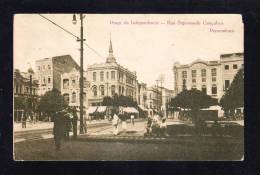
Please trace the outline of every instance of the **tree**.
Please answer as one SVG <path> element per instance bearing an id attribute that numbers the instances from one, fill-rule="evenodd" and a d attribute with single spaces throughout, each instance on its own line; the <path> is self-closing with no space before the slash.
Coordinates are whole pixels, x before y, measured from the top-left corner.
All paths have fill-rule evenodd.
<path id="1" fill-rule="evenodd" d="M 28 104 L 26 98 L 22 97 L 15 97 L 14 100 L 14 109 L 23 109 L 24 110 L 28 108 Z"/>
<path id="2" fill-rule="evenodd" d="M 232 82 L 230 87 L 225 93 L 220 100 L 220 105 L 225 109 L 223 110 L 227 113 L 225 114 L 230 113 L 231 117 L 234 113 L 234 111 L 236 108 L 243 107 L 244 105 L 244 70 L 242 67 L 237 73 L 234 78 L 233 82 Z"/>
<path id="3" fill-rule="evenodd" d="M 200 91 L 196 89 L 192 89 L 190 90 L 184 90 L 180 93 L 174 98 L 170 101 L 169 106 L 172 108 L 186 108 L 190 109 L 191 113 L 191 116 L 193 119 L 195 126 L 197 126 L 199 119 L 197 115 L 200 109 L 204 108 L 208 108 L 210 106 L 217 104 L 217 99 L 215 99 Z"/>
<path id="4" fill-rule="evenodd" d="M 107 96 L 103 98 L 102 105 L 105 106 L 113 106 L 114 104 L 114 99 L 108 96 Z"/>
<path id="5" fill-rule="evenodd" d="M 39 106 L 38 107 L 39 111 L 46 113 L 48 116 L 49 117 L 54 115 L 55 113 L 56 112 L 66 108 L 68 105 L 65 100 L 63 96 L 61 94 L 57 89 L 53 89 L 52 91 L 49 91 L 45 93 L 42 97 L 39 102 Z"/>

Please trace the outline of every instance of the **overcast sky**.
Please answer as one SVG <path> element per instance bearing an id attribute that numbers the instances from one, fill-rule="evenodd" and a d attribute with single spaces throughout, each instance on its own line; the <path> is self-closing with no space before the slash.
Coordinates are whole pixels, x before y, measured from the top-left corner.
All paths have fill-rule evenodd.
<path id="1" fill-rule="evenodd" d="M 177 61 L 183 64 L 189 63 L 197 59 L 208 60 L 219 59 L 220 54 L 239 52 L 243 52 L 243 25 L 241 15 L 152 15 L 148 14 L 144 15 L 133 15 L 127 14 L 123 15 L 107 14 L 86 14 L 84 21 L 84 34 L 86 39 L 86 43 L 98 52 L 101 56 L 99 56 L 91 50 L 85 47 L 84 60 L 84 69 L 90 64 L 105 62 L 108 52 L 110 33 L 112 39 L 114 54 L 118 63 L 137 73 L 139 82 L 143 82 L 152 85 L 156 84 L 156 80 L 160 74 L 165 74 L 165 80 L 164 85 L 173 90 L 173 63 Z M 29 62 L 35 70 L 35 60 L 43 58 L 69 54 L 79 63 L 79 42 L 74 38 L 37 14 L 20 14 L 14 16 L 14 67 L 24 71 L 29 68 Z M 80 33 L 80 24 L 72 25 L 72 14 L 42 14 L 45 16 L 78 36 Z M 202 21 L 212 22 L 218 25 L 205 25 Z M 141 24 L 141 22 L 149 22 L 149 24 Z M 216 30 L 226 30 L 221 32 L 216 32 Z M 183 21 L 190 24 L 183 25 Z M 134 24 L 130 22 L 139 22 Z M 129 24 L 125 24 L 126 20 Z"/>

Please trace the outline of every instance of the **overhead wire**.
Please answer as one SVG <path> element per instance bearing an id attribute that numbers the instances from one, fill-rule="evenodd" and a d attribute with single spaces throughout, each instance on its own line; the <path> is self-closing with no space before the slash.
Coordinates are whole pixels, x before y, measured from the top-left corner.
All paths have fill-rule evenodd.
<path id="1" fill-rule="evenodd" d="M 77 38 L 78 41 L 79 37 L 63 27 L 56 23 L 50 19 L 41 14 L 37 14 L 40 16 L 51 23 L 64 31 L 74 37 Z M 100 54 L 93 48 L 86 43 L 84 42 L 83 44 L 89 48 L 91 50 L 98 56 L 102 58 L 106 58 L 104 57 Z"/>

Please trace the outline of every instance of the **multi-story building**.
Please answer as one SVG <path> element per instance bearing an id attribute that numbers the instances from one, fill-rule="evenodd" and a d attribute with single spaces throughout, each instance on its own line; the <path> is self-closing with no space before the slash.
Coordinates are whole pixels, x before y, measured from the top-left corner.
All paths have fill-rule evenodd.
<path id="1" fill-rule="evenodd" d="M 14 103 L 14 121 L 20 121 L 25 109 L 25 105 L 28 105 L 28 108 L 34 112 L 35 112 L 36 105 L 35 104 L 38 97 L 38 82 L 35 78 L 35 74 L 33 70 L 29 67 L 28 72 L 21 72 L 17 69 L 15 69 L 13 76 L 13 83 Z M 24 104 L 25 101 L 31 104 Z"/>
<path id="2" fill-rule="evenodd" d="M 89 106 L 96 106 L 101 105 L 102 101 L 103 101 L 103 97 L 108 96 L 114 96 L 115 94 L 127 96 L 132 97 L 136 102 L 136 89 L 137 77 L 136 72 L 133 72 L 122 66 L 116 62 L 116 59 L 113 54 L 113 52 L 112 43 L 110 39 L 109 54 L 107 58 L 105 63 L 104 63 L 89 65 L 87 71 L 87 78 L 89 82 L 90 80 L 90 86 L 88 90 L 87 98 L 88 100 Z"/>
<path id="3" fill-rule="evenodd" d="M 61 85 L 60 90 L 61 88 L 61 94 L 63 95 L 69 106 L 74 106 L 79 107 L 80 105 L 80 85 L 79 87 L 80 81 L 80 71 L 75 68 L 73 68 L 70 72 L 62 74 L 61 77 Z M 83 82 L 84 80 L 83 89 L 83 104 L 86 108 L 87 106 L 87 87 L 88 85 L 86 77 L 87 77 L 87 72 L 84 72 L 83 75 Z"/>
<path id="4" fill-rule="evenodd" d="M 168 111 L 168 103 L 172 100 L 170 99 L 174 98 L 175 94 L 174 95 L 174 90 L 168 89 L 164 87 L 163 86 L 161 90 L 162 96 L 162 106 L 161 108 L 164 114 L 164 116 L 168 116 L 166 115 L 169 114 L 170 111 Z"/>
<path id="5" fill-rule="evenodd" d="M 175 90 L 174 88 L 176 94 L 180 93 L 184 88 L 188 89 L 195 88 L 202 91 L 211 96 L 215 98 L 220 99 L 224 93 L 226 89 L 228 89 L 234 77 L 239 69 L 243 66 L 244 60 L 244 53 L 234 53 L 232 54 L 226 54 L 220 55 L 220 60 L 209 61 L 197 60 L 189 64 L 182 65 L 177 62 L 175 63 L 173 68 L 175 83 Z"/>
<path id="6" fill-rule="evenodd" d="M 70 55 L 61 55 L 63 56 L 58 56 L 50 58 L 46 58 L 42 59 L 36 61 L 36 70 L 37 78 L 39 81 L 39 95 L 42 95 L 51 90 L 54 88 L 59 89 L 57 90 L 61 91 L 61 74 L 70 72 L 74 67 L 77 71 L 81 68 L 79 66 Z"/>
<path id="7" fill-rule="evenodd" d="M 138 93 L 137 93 L 138 95 L 137 102 L 140 108 L 141 107 L 142 109 L 146 109 L 148 108 L 147 101 L 147 85 L 144 83 L 138 83 Z"/>
<path id="8" fill-rule="evenodd" d="M 159 111 L 161 108 L 162 102 L 161 98 L 162 99 L 160 88 L 157 86 L 151 86 L 153 87 L 148 87 L 146 91 L 147 95 L 146 106 L 147 104 L 148 110 L 148 115 L 151 115 L 151 117 L 154 113 L 154 111 Z"/>

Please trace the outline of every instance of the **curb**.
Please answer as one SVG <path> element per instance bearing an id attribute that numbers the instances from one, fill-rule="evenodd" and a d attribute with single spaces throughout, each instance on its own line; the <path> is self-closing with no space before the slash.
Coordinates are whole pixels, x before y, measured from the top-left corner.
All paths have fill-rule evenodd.
<path id="1" fill-rule="evenodd" d="M 201 137 L 195 138 L 197 137 L 181 138 L 163 138 L 153 137 L 133 136 L 84 136 L 86 137 L 77 138 L 77 141 L 85 142 L 89 141 L 106 142 L 121 142 L 140 143 L 174 143 L 183 144 L 181 143 L 190 144 L 199 144 L 214 145 L 218 144 L 219 145 L 225 145 L 229 144 L 244 145 L 244 141 L 240 139 L 230 138 L 221 137 L 217 138 L 209 138 L 212 140 L 205 140 L 205 137 Z"/>

